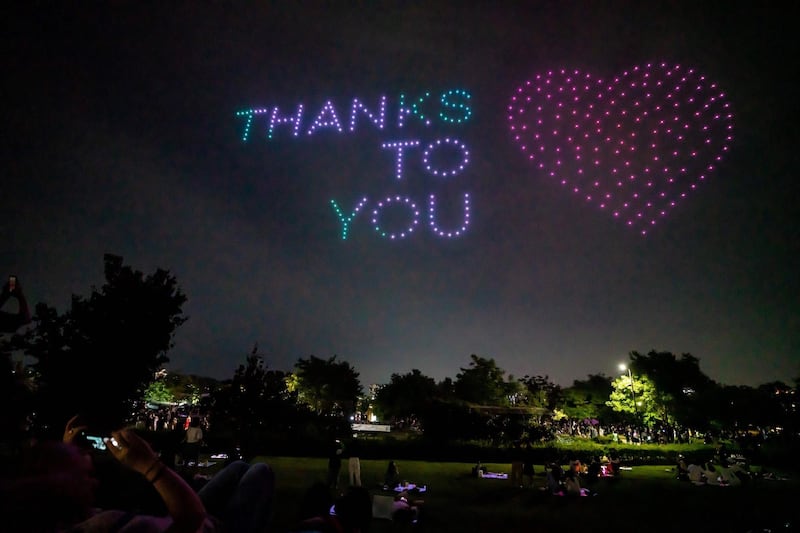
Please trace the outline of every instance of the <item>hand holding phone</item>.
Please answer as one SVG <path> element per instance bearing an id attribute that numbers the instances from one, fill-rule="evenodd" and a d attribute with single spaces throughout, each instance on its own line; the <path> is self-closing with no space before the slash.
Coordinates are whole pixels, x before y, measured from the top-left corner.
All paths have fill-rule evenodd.
<path id="1" fill-rule="evenodd" d="M 62 441 L 67 444 L 75 442 L 83 435 L 88 426 L 81 421 L 80 415 L 75 415 L 66 424 L 63 436 Z"/>
<path id="2" fill-rule="evenodd" d="M 8 278 L 8 286 L 9 292 L 13 293 L 16 289 L 17 283 L 17 277 L 14 275 L 10 275 Z"/>
<path id="3" fill-rule="evenodd" d="M 93 449 L 102 451 L 106 451 L 107 449 L 106 443 L 106 439 L 102 437 L 91 435 L 85 435 L 86 441 L 91 445 Z"/>

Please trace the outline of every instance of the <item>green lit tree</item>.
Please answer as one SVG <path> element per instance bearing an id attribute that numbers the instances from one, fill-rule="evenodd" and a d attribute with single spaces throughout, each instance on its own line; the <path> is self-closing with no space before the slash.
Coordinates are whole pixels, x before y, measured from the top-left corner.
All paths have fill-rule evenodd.
<path id="1" fill-rule="evenodd" d="M 624 413 L 637 423 L 642 423 L 648 426 L 652 426 L 659 421 L 663 421 L 665 415 L 663 405 L 658 401 L 657 394 L 654 384 L 647 377 L 624 375 L 613 380 L 611 384 L 612 388 L 607 405 L 617 412 Z"/>
<path id="2" fill-rule="evenodd" d="M 608 423 L 613 411 L 607 404 L 613 389 L 611 378 L 602 374 L 591 374 L 584 380 L 574 380 L 572 386 L 563 389 L 558 407 L 561 412 L 573 419 L 596 419 Z"/>
<path id="3" fill-rule="evenodd" d="M 710 418 L 706 408 L 714 403 L 712 397 L 717 391 L 717 385 L 701 371 L 698 358 L 686 352 L 679 357 L 671 352 L 652 350 L 645 355 L 634 351 L 630 352 L 630 366 L 635 376 L 646 376 L 653 384 L 657 392 L 656 397 L 659 408 L 661 421 L 670 425 L 703 429 Z"/>
<path id="4" fill-rule="evenodd" d="M 167 386 L 177 402 L 184 403 L 194 406 L 200 405 L 204 398 L 208 397 L 218 384 L 216 380 L 212 378 L 189 374 L 171 373 L 164 378 Z"/>
<path id="5" fill-rule="evenodd" d="M 159 379 L 154 381 L 146 388 L 144 396 L 146 401 L 155 404 L 170 404 L 175 402 L 175 396 L 167 385 L 163 380 Z"/>

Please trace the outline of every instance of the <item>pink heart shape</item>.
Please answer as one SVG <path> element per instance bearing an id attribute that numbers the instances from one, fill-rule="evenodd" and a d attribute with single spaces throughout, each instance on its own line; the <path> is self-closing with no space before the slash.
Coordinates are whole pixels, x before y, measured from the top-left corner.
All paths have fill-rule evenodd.
<path id="1" fill-rule="evenodd" d="M 639 231 L 643 235 L 716 168 L 732 139 L 732 112 L 723 92 L 694 69 L 663 63 L 632 67 L 608 82 L 577 70 L 549 71 L 520 86 L 512 97 L 508 110 L 511 132 L 523 152 L 539 171 L 582 198 L 585 203 L 595 205 Z"/>

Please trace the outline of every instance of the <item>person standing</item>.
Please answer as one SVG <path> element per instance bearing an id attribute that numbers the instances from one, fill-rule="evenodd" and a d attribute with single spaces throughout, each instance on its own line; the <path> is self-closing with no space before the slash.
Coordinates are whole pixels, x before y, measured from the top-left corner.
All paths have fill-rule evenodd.
<path id="1" fill-rule="evenodd" d="M 521 449 L 517 443 L 512 451 L 511 471 L 511 475 L 509 476 L 512 486 L 522 488 L 523 486 L 523 463 L 521 455 Z"/>
<path id="2" fill-rule="evenodd" d="M 530 443 L 527 443 L 525 451 L 522 471 L 526 486 L 530 488 L 534 486 L 534 480 L 535 472 L 533 459 L 533 455 Z"/>
<path id="3" fill-rule="evenodd" d="M 361 487 L 359 448 L 359 444 L 357 439 L 352 439 L 348 448 L 349 455 L 348 462 L 348 478 L 349 486 L 357 487 Z"/>
<path id="4" fill-rule="evenodd" d="M 341 442 L 337 439 L 331 449 L 329 454 L 328 467 L 328 486 L 333 489 L 338 489 L 339 477 L 341 469 L 341 462 L 343 450 L 342 447 Z"/>
<path id="5" fill-rule="evenodd" d="M 197 467 L 199 464 L 199 455 L 200 447 L 204 437 L 202 429 L 200 426 L 200 421 L 199 417 L 192 417 L 189 426 L 186 430 L 184 440 L 184 463 L 188 466 L 193 466 Z"/>

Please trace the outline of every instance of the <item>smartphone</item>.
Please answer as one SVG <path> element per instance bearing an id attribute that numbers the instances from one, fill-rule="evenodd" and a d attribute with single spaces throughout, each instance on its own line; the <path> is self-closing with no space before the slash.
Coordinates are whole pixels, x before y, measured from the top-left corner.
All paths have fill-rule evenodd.
<path id="1" fill-rule="evenodd" d="M 10 275 L 8 278 L 8 283 L 9 291 L 14 291 L 16 286 L 17 281 L 17 277 L 14 275 Z"/>
<path id="2" fill-rule="evenodd" d="M 85 435 L 86 440 L 94 449 L 102 451 L 108 450 L 105 441 L 102 437 L 91 435 Z"/>

